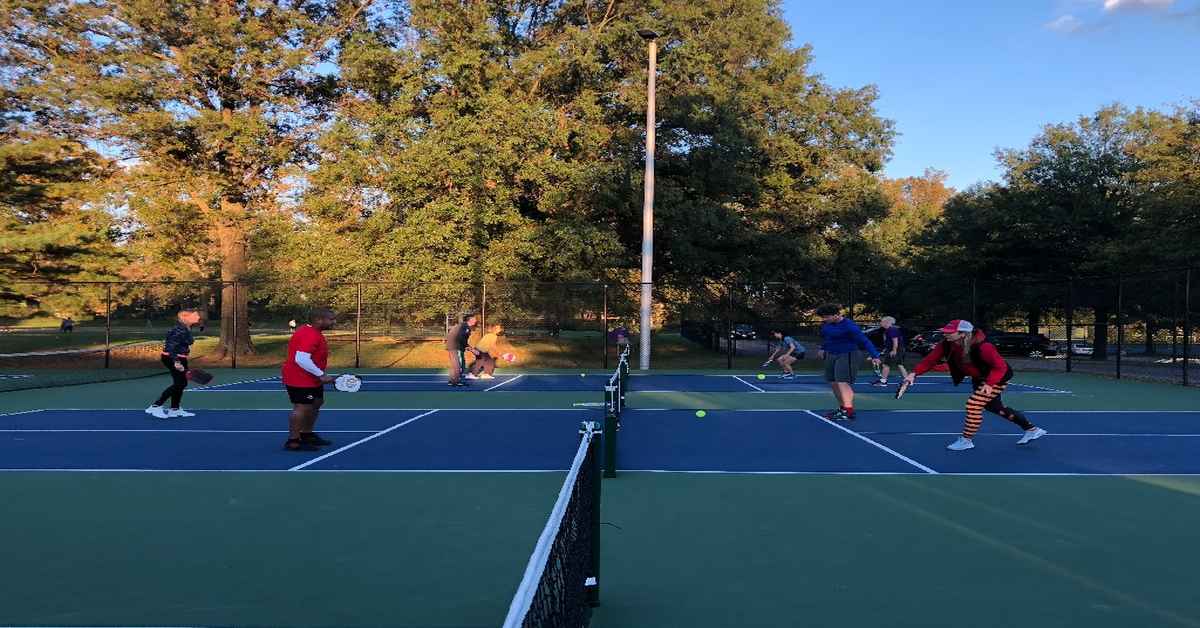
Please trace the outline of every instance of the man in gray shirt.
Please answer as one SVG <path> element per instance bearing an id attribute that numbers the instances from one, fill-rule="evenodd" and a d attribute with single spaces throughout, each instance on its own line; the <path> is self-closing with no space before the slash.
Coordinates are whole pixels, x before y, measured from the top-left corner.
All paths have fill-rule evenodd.
<path id="1" fill-rule="evenodd" d="M 472 328 L 478 323 L 475 314 L 468 313 L 462 317 L 461 322 L 450 328 L 446 338 L 445 347 L 448 353 L 450 363 L 449 386 L 463 386 L 467 385 L 461 380 L 466 368 L 465 361 L 465 351 L 477 353 L 474 348 L 469 345 L 469 339 Z"/>

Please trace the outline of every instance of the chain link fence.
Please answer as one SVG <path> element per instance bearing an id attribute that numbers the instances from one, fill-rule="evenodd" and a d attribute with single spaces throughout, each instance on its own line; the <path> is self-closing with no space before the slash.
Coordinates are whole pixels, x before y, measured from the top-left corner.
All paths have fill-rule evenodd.
<path id="1" fill-rule="evenodd" d="M 237 282 L 145 282 L 9 283 L 9 298 L 0 301 L 0 376 L 9 388 L 34 368 L 62 371 L 62 381 L 159 374 L 158 351 L 180 308 L 198 308 L 204 316 L 204 330 L 197 330 L 193 362 L 204 367 L 279 368 L 292 330 L 306 322 L 313 307 L 331 307 L 338 315 L 338 326 L 329 332 L 331 368 L 441 368 L 445 362 L 443 343 L 447 330 L 467 313 L 477 314 L 480 333 L 499 332 L 499 351 L 515 353 L 521 368 L 609 368 L 627 343 L 638 360 L 640 284 L 523 282 L 452 283 L 298 282 L 288 284 Z M 654 286 L 652 361 L 657 368 L 747 369 L 756 366 L 772 351 L 774 331 L 797 338 L 806 348 L 805 361 L 816 360 L 820 322 L 813 312 L 822 303 L 837 303 L 881 345 L 880 317 L 894 316 L 904 332 L 911 362 L 927 351 L 945 321 L 964 317 L 983 329 L 1018 369 L 1086 373 L 1197 386 L 1200 363 L 1195 326 L 1200 275 L 1197 269 L 1172 269 L 1128 275 L 1032 281 L 970 279 L 952 273 L 909 281 L 890 276 L 872 283 L 827 279 L 812 282 L 658 284 Z"/>

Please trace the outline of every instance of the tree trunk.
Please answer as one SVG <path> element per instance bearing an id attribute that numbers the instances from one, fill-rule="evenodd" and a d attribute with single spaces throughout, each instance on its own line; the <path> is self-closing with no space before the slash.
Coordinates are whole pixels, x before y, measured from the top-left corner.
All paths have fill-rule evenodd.
<path id="1" fill-rule="evenodd" d="M 1108 354 L 1108 336 L 1109 314 L 1108 308 L 1102 308 L 1098 307 L 1093 311 L 1095 312 L 1094 335 L 1094 348 L 1092 359 L 1100 361 L 1107 360 Z"/>
<path id="2" fill-rule="evenodd" d="M 227 197 L 221 199 L 221 210 L 217 232 L 221 255 L 221 279 L 222 283 L 221 324 L 218 358 L 224 359 L 233 355 L 235 336 L 238 355 L 254 354 L 254 349 L 249 332 L 248 310 L 249 288 L 243 284 L 234 286 L 245 278 L 248 261 L 248 243 L 244 225 L 245 209 L 241 201 Z"/>

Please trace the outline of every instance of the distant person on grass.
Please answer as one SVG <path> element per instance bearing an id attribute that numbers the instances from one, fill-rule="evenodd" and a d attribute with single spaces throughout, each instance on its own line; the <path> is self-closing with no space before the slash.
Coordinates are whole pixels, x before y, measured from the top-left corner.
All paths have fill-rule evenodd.
<path id="1" fill-rule="evenodd" d="M 60 332 L 65 333 L 72 333 L 75 325 L 73 318 L 69 316 L 61 321 L 60 328 Z"/>
<path id="2" fill-rule="evenodd" d="M 309 324 L 299 326 L 289 339 L 286 359 L 282 367 L 282 379 L 293 407 L 289 420 L 289 434 L 283 449 L 290 451 L 313 451 L 333 443 L 318 435 L 314 430 L 324 399 L 324 385 L 334 382 L 335 378 L 325 372 L 328 361 L 328 343 L 322 332 L 334 328 L 336 320 L 334 312 L 327 308 L 319 308 L 312 311 Z"/>
<path id="3" fill-rule="evenodd" d="M 469 343 L 472 328 L 478 323 L 475 314 L 467 314 L 462 317 L 461 322 L 451 327 L 447 334 L 445 345 L 448 354 L 450 366 L 448 386 L 459 387 L 467 385 L 461 380 L 466 371 L 465 354 L 468 351 L 478 355 L 477 351 Z"/>
<path id="4" fill-rule="evenodd" d="M 475 360 L 466 378 L 471 379 L 480 379 L 487 380 L 494 379 L 494 373 L 496 365 L 496 357 L 495 352 L 499 337 L 503 330 L 502 325 L 496 324 L 491 326 L 488 330 L 474 346 L 477 351 Z"/>
<path id="5" fill-rule="evenodd" d="M 903 379 L 908 375 L 904 365 L 905 351 L 904 339 L 900 328 L 896 326 L 895 317 L 885 316 L 880 320 L 880 326 L 884 331 L 884 343 L 882 357 L 883 365 L 881 369 L 879 380 L 872 385 L 885 388 L 888 384 L 888 380 L 891 368 L 898 368 Z"/>
<path id="6" fill-rule="evenodd" d="M 806 349 L 803 345 L 790 336 L 785 336 L 781 329 L 772 330 L 771 335 L 778 343 L 776 347 L 764 364 L 765 367 L 773 361 L 778 362 L 784 373 L 778 378 L 790 380 L 794 378 L 793 364 L 804 357 Z"/>
<path id="7" fill-rule="evenodd" d="M 168 371 L 172 379 L 172 384 L 162 391 L 156 401 L 144 411 L 159 419 L 190 417 L 195 415 L 180 408 L 183 392 L 188 383 L 187 373 L 190 348 L 195 341 L 190 329 L 200 323 L 201 315 L 196 309 L 184 308 L 178 313 L 176 324 L 168 331 L 160 357 L 160 361 Z M 169 409 L 162 407 L 168 399 L 172 402 Z"/>
<path id="8" fill-rule="evenodd" d="M 820 330 L 822 345 L 818 355 L 825 361 L 825 380 L 830 383 L 832 391 L 839 405 L 838 409 L 826 414 L 825 418 L 833 420 L 853 420 L 855 417 L 853 385 L 856 379 L 857 371 L 863 360 L 863 350 L 869 354 L 874 365 L 880 365 L 880 356 L 875 347 L 854 322 L 842 315 L 840 305 L 828 304 L 818 308 L 816 312 L 823 320 Z"/>
<path id="9" fill-rule="evenodd" d="M 982 331 L 976 330 L 968 320 L 952 320 L 942 330 L 944 337 L 905 379 L 911 385 L 917 377 L 931 370 L 944 358 L 947 363 L 955 386 L 967 377 L 971 378 L 973 391 L 966 403 L 966 418 L 962 435 L 948 446 L 949 450 L 960 451 L 974 448 L 973 439 L 982 425 L 982 411 L 987 410 L 1021 427 L 1025 433 L 1016 444 L 1024 445 L 1043 436 L 1048 432 L 1031 423 L 1023 413 L 1005 406 L 1001 400 L 1001 394 L 1013 376 L 1013 370 Z"/>

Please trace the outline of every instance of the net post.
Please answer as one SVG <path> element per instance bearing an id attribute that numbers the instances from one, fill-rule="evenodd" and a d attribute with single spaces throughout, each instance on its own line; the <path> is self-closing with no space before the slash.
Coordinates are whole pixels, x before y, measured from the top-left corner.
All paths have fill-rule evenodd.
<path id="1" fill-rule="evenodd" d="M 603 482 L 601 478 L 606 476 L 602 473 L 603 463 L 598 453 L 599 444 L 596 439 L 594 423 L 589 423 L 589 427 L 593 432 L 589 447 L 589 457 L 593 464 L 592 475 L 598 480 L 594 482 L 593 507 L 590 514 L 591 536 L 591 554 L 590 577 L 587 581 L 587 601 L 590 607 L 600 606 L 601 544 L 601 503 Z"/>
<path id="2" fill-rule="evenodd" d="M 237 365 L 238 325 L 238 314 L 240 302 L 239 280 L 235 280 L 232 287 L 233 291 L 232 325 L 231 352 L 231 368 L 236 369 Z"/>
<path id="3" fill-rule="evenodd" d="M 1123 309 L 1123 278 L 1118 276 L 1116 312 L 1117 339 L 1116 372 L 1116 378 L 1121 380 L 1122 370 L 1122 354 L 1124 350 L 1124 332 Z"/>
<path id="4" fill-rule="evenodd" d="M 1069 279 L 1067 283 L 1067 301 L 1066 324 L 1067 328 L 1066 339 L 1067 346 L 1066 361 L 1066 372 L 1072 372 L 1073 348 L 1073 325 L 1074 303 L 1073 279 Z"/>
<path id="5" fill-rule="evenodd" d="M 616 458 L 618 426 L 618 418 L 611 406 L 606 409 L 603 427 L 603 433 L 602 437 L 603 445 L 603 477 L 608 478 L 617 478 Z"/>
<path id="6" fill-rule="evenodd" d="M 112 305 L 112 282 L 106 283 L 106 305 L 105 309 L 106 313 L 105 332 L 105 347 L 104 368 L 110 368 L 111 354 L 111 327 Z"/>
<path id="7" fill-rule="evenodd" d="M 356 282 L 356 309 L 355 332 L 355 351 L 354 366 L 356 369 L 360 367 L 361 338 L 362 302 L 362 282 Z"/>

